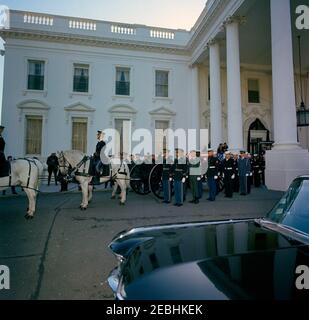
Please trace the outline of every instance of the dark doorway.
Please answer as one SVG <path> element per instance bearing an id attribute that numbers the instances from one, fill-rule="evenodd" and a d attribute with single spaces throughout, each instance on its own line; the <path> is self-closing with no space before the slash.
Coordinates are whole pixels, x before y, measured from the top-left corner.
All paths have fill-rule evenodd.
<path id="1" fill-rule="evenodd" d="M 269 131 L 258 118 L 250 125 L 248 133 L 248 151 L 252 154 L 259 154 L 262 152 L 261 147 L 264 141 L 265 143 L 269 141 Z"/>

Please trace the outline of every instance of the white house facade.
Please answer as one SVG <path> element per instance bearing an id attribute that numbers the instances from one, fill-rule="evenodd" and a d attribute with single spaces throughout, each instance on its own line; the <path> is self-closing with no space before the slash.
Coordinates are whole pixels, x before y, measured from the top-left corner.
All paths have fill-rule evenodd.
<path id="1" fill-rule="evenodd" d="M 304 5 L 301 0 L 208 0 L 204 9 L 193 28 L 189 31 L 135 25 L 10 10 L 10 28 L 0 30 L 0 35 L 5 41 L 4 83 L 2 117 L 7 145 L 6 154 L 16 157 L 35 155 L 44 159 L 53 151 L 67 149 L 79 149 L 89 154 L 93 153 L 96 143 L 95 134 L 97 129 L 116 128 L 124 139 L 138 128 L 154 129 L 209 129 L 211 146 L 216 148 L 219 143 L 226 141 L 232 150 L 246 149 L 255 153 L 263 143 L 274 141 L 273 149 L 266 154 L 266 182 L 269 189 L 284 190 L 292 179 L 299 174 L 309 174 L 308 127 L 297 127 L 296 111 L 301 102 L 309 106 L 309 31 L 305 28 L 296 28 L 297 7 Z M 299 61 L 297 36 L 301 38 L 302 68 L 298 69 Z"/>

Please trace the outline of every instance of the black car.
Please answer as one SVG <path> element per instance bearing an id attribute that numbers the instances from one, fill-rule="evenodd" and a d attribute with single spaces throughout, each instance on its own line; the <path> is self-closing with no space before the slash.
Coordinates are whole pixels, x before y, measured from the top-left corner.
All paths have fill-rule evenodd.
<path id="1" fill-rule="evenodd" d="M 274 300 L 309 299 L 308 281 L 309 259 L 309 176 L 304 176 L 295 179 L 285 194 L 265 218 L 257 219 L 235 220 L 156 226 L 133 229 L 127 232 L 123 232 L 116 236 L 110 245 L 112 251 L 119 260 L 119 265 L 110 275 L 108 281 L 117 299 L 136 300 L 185 300 L 215 300 L 238 299 L 244 300 L 261 299 Z"/>

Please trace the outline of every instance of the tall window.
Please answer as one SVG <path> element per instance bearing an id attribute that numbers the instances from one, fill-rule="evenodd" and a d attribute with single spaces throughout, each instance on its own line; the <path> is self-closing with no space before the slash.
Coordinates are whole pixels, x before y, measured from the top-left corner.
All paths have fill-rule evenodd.
<path id="1" fill-rule="evenodd" d="M 27 116 L 26 119 L 26 154 L 29 155 L 41 155 L 42 147 L 42 117 L 40 116 Z"/>
<path id="2" fill-rule="evenodd" d="M 156 97 L 168 97 L 169 95 L 168 91 L 169 73 L 168 71 L 164 71 L 156 70 L 155 78 L 156 84 Z"/>
<path id="3" fill-rule="evenodd" d="M 248 79 L 248 102 L 251 103 L 260 103 L 260 95 L 259 84 L 259 80 L 253 79 Z"/>
<path id="4" fill-rule="evenodd" d="M 73 88 L 73 92 L 86 92 L 86 94 L 89 90 L 89 65 L 75 64 L 74 65 L 74 71 Z"/>
<path id="5" fill-rule="evenodd" d="M 164 120 L 155 120 L 155 129 L 160 129 L 164 131 L 156 131 L 155 142 L 155 153 L 158 154 L 163 153 L 161 152 L 165 149 L 167 149 L 168 144 L 167 140 L 167 136 L 165 135 L 165 131 L 170 127 L 169 122 L 170 121 Z M 163 135 L 160 134 L 164 133 L 163 134 Z"/>
<path id="6" fill-rule="evenodd" d="M 30 90 L 44 90 L 44 77 L 45 63 L 46 62 L 42 61 L 29 60 L 28 63 L 28 72 L 27 89 Z"/>
<path id="7" fill-rule="evenodd" d="M 128 68 L 123 68 L 117 67 L 116 70 L 116 95 L 125 95 L 129 96 L 130 94 L 130 69 Z"/>
<path id="8" fill-rule="evenodd" d="M 74 150 L 78 150 L 84 153 L 88 152 L 87 151 L 87 118 L 72 118 L 72 149 Z"/>

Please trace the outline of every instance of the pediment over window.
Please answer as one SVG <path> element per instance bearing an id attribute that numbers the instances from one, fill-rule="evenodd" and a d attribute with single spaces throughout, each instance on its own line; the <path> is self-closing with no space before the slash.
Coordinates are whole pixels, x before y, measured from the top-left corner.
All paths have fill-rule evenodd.
<path id="1" fill-rule="evenodd" d="M 28 100 L 20 102 L 17 106 L 17 108 L 21 109 L 21 110 L 25 109 L 39 110 L 43 110 L 48 111 L 50 108 L 47 104 L 41 101 L 32 99 L 34 100 Z"/>
<path id="2" fill-rule="evenodd" d="M 134 108 L 130 106 L 126 105 L 117 105 L 112 107 L 108 110 L 110 113 L 125 114 L 136 114 L 137 112 L 138 111 Z"/>
<path id="3" fill-rule="evenodd" d="M 86 105 L 82 103 L 76 103 L 74 104 L 73 104 L 64 108 L 66 110 L 64 111 L 73 112 L 95 112 L 96 109 L 87 105 Z"/>
<path id="4" fill-rule="evenodd" d="M 149 112 L 149 114 L 153 116 L 153 115 L 164 116 L 175 116 L 176 114 L 177 113 L 168 108 L 164 107 L 160 107 L 160 108 L 155 109 Z"/>

